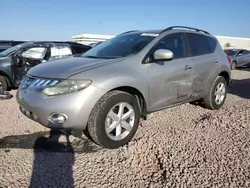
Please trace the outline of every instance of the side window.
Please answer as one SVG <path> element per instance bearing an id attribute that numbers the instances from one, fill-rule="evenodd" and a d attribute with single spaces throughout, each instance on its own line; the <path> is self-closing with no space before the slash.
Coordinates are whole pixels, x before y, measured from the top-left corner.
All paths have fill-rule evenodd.
<path id="1" fill-rule="evenodd" d="M 187 33 L 187 35 L 189 40 L 190 48 L 191 46 L 192 55 L 195 56 L 203 55 L 211 53 L 211 48 L 207 39 L 207 37 L 199 34 Z M 213 48 L 213 45 L 212 46 Z"/>
<path id="2" fill-rule="evenodd" d="M 51 47 L 50 52 L 51 56 L 50 59 L 56 59 L 61 58 L 72 55 L 71 49 L 65 44 L 56 44 L 56 45 Z"/>
<path id="3" fill-rule="evenodd" d="M 25 58 L 38 59 L 43 59 L 46 51 L 46 48 L 44 47 L 32 47 L 34 48 L 29 48 L 29 49 L 23 52 L 22 52 L 21 56 Z"/>
<path id="4" fill-rule="evenodd" d="M 243 54 L 243 50 L 239 50 L 241 51 L 238 51 L 236 56 L 242 56 Z"/>
<path id="5" fill-rule="evenodd" d="M 155 51 L 159 49 L 165 49 L 170 50 L 172 51 L 174 55 L 174 59 L 183 58 L 187 57 L 186 56 L 186 54 L 185 41 L 184 36 L 185 35 L 177 33 L 179 34 L 174 34 L 167 36 L 162 39 L 153 47 L 153 51 Z"/>
<path id="6" fill-rule="evenodd" d="M 89 50 L 90 48 L 91 47 L 87 48 L 89 47 L 84 47 L 75 45 L 71 45 L 71 47 L 75 52 L 76 54 L 80 54 L 85 52 Z"/>

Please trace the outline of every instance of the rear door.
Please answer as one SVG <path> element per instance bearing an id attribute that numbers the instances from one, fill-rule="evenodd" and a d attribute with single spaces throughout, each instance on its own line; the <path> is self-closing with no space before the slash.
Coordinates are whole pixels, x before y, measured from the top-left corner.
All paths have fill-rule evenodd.
<path id="1" fill-rule="evenodd" d="M 219 68 L 219 63 L 215 53 L 214 52 L 218 44 L 216 40 L 213 38 L 205 35 L 193 33 L 187 33 L 187 37 L 189 42 L 190 50 L 190 56 L 192 57 L 192 61 L 194 64 L 194 73 L 192 89 L 192 97 L 194 98 L 198 98 L 204 94 L 204 92 L 208 86 L 209 79 L 213 77 L 218 72 Z"/>
<path id="2" fill-rule="evenodd" d="M 150 110 L 152 111 L 182 102 L 187 100 L 190 96 L 193 77 L 193 64 L 189 57 L 187 57 L 186 45 L 185 36 L 183 33 L 175 33 L 166 36 L 157 43 L 151 50 L 149 54 L 149 58 L 151 57 L 152 60 L 148 67 L 149 71 L 150 102 Z M 175 57 L 170 61 L 166 61 L 154 62 L 152 57 L 154 52 L 159 49 L 167 49 L 172 51 Z"/>

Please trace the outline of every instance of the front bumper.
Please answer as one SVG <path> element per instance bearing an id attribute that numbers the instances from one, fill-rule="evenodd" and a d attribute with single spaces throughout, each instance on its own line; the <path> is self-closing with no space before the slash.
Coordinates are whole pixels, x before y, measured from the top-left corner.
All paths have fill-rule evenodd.
<path id="1" fill-rule="evenodd" d="M 69 129 L 75 129 L 84 130 L 86 127 L 90 113 L 94 106 L 97 102 L 105 93 L 105 91 L 98 88 L 94 86 L 90 85 L 89 87 L 81 91 L 74 93 L 65 94 L 56 96 L 51 96 L 49 97 L 45 95 L 40 91 L 32 89 L 23 90 L 19 88 L 16 95 L 16 99 L 20 106 L 20 109 L 23 114 L 29 118 L 41 124 L 46 127 L 50 128 Z M 57 124 L 50 120 L 51 115 L 56 113 L 63 114 L 67 116 L 66 122 L 61 124 Z"/>

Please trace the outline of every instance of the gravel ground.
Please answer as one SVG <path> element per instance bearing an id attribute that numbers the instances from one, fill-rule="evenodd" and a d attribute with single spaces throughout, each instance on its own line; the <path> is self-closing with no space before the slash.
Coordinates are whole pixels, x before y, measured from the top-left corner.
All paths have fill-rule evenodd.
<path id="1" fill-rule="evenodd" d="M 44 138 L 50 134 L 47 129 L 24 117 L 19 111 L 15 98 L 0 102 L 0 187 L 103 187 L 200 187 L 250 187 L 250 115 L 249 111 L 250 103 L 250 70 L 234 70 L 233 74 L 234 84 L 231 89 L 224 107 L 217 111 L 210 111 L 194 105 L 186 104 L 149 115 L 148 121 L 142 121 L 135 137 L 128 145 L 114 150 L 101 149 L 87 140 L 79 140 L 73 137 L 69 138 L 69 145 L 65 146 L 65 137 L 56 135 L 46 141 Z M 55 142 L 57 138 L 61 142 Z"/>

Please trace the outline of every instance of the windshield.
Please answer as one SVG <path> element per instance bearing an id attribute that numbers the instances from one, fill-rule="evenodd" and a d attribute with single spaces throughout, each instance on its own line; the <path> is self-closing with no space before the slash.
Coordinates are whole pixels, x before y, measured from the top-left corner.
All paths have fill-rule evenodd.
<path id="1" fill-rule="evenodd" d="M 6 57 L 11 54 L 20 49 L 23 47 L 24 47 L 31 44 L 33 42 L 27 42 L 17 45 L 14 46 L 5 50 L 0 53 L 0 57 Z"/>
<path id="2" fill-rule="evenodd" d="M 233 56 L 239 51 L 237 50 L 224 50 L 227 55 L 229 56 Z"/>
<path id="3" fill-rule="evenodd" d="M 149 42 L 155 38 L 158 34 L 154 33 L 129 33 L 131 34 L 126 34 L 114 37 L 98 45 L 86 52 L 83 56 L 83 57 L 94 58 L 103 58 L 108 59 L 124 57 L 135 54 L 142 50 Z"/>

